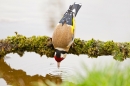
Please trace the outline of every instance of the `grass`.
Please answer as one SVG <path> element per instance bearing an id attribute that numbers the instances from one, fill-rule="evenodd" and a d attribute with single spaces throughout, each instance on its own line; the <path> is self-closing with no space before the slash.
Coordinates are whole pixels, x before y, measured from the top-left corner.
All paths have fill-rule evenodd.
<path id="1" fill-rule="evenodd" d="M 91 70 L 88 70 L 86 66 L 83 66 L 85 70 L 83 71 L 85 71 L 87 75 L 86 76 L 82 76 L 79 72 L 77 74 L 79 79 L 77 80 L 80 80 L 76 82 L 78 82 L 77 84 L 67 83 L 69 85 L 66 85 L 66 82 L 63 83 L 62 86 L 129 86 L 130 78 L 130 68 L 128 68 L 128 67 L 124 69 L 120 69 L 119 66 L 113 65 L 109 66 L 103 68 L 97 69 L 96 67 Z"/>
<path id="2" fill-rule="evenodd" d="M 127 68 L 121 69 L 118 65 L 118 64 L 116 65 L 106 66 L 102 68 L 98 68 L 94 67 L 92 70 L 88 69 L 83 63 L 83 66 L 81 67 L 83 67 L 86 74 L 84 77 L 82 74 L 81 75 L 79 71 L 76 71 L 76 76 L 73 76 L 72 79 L 77 83 L 71 83 L 73 82 L 66 81 L 59 85 L 54 84 L 53 82 L 47 81 L 48 85 L 51 86 L 130 86 L 130 67 L 125 67 Z M 38 86 L 47 86 L 45 85 L 44 84 L 40 82 L 39 85 L 37 83 L 37 86 Z"/>
<path id="3" fill-rule="evenodd" d="M 72 77 L 74 78 L 70 77 L 76 82 L 78 83 L 73 83 L 68 81 L 68 82 L 66 81 L 59 85 L 56 85 L 52 82 L 47 81 L 47 82 L 49 85 L 50 86 L 130 86 L 130 67 L 125 67 L 127 68 L 121 69 L 119 66 L 115 65 L 107 66 L 103 68 L 98 68 L 94 67 L 92 70 L 88 70 L 88 69 L 85 65 L 81 66 L 83 67 L 86 74 L 86 76 L 83 76 L 82 73 L 81 75 L 79 71 L 76 71 L 76 76 L 74 76 Z M 40 85 L 38 86 L 47 86 L 42 84 L 43 85 L 38 84 Z"/>

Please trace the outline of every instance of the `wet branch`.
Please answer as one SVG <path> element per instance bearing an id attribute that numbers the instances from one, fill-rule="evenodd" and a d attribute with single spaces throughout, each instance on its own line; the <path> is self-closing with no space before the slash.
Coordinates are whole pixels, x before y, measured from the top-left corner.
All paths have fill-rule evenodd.
<path id="1" fill-rule="evenodd" d="M 105 42 L 98 40 L 96 40 L 92 39 L 87 41 L 81 40 L 78 38 L 77 37 L 74 41 L 73 47 L 71 47 L 68 53 L 69 54 L 73 54 L 77 55 L 84 54 L 88 55 L 90 57 L 97 58 L 99 56 L 108 55 L 112 55 L 115 60 L 123 61 L 125 59 L 130 57 L 130 42 L 117 42 L 109 41 Z M 50 37 L 46 36 L 38 36 L 26 37 L 22 35 L 20 35 L 16 33 L 16 35 L 14 36 L 8 37 L 5 39 L 0 40 L 0 56 L 1 58 L 5 56 L 6 54 L 11 53 L 16 53 L 20 55 L 21 56 L 23 56 L 24 52 L 34 52 L 42 56 L 42 55 L 46 55 L 48 57 L 53 57 L 54 53 L 54 49 L 53 46 L 49 46 L 47 45 L 51 44 Z"/>

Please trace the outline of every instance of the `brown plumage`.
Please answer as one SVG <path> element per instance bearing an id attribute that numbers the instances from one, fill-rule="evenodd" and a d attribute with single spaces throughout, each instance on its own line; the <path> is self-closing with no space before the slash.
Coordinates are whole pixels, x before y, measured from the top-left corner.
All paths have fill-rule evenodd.
<path id="1" fill-rule="evenodd" d="M 53 33 L 52 39 L 52 43 L 55 49 L 54 59 L 57 61 L 57 65 L 58 69 L 60 66 L 60 62 L 64 59 L 66 58 L 67 52 L 68 52 L 70 47 L 74 41 L 75 27 L 75 16 L 76 16 L 79 9 L 80 9 L 81 5 L 80 3 L 78 4 L 79 3 L 74 3 L 74 4 L 69 6 L 69 8 L 65 13 L 59 22 L 55 29 Z"/>
<path id="2" fill-rule="evenodd" d="M 59 23 L 59 25 L 57 25 L 54 31 L 52 38 L 52 42 L 55 49 L 57 48 L 61 48 L 65 50 L 66 51 L 68 51 L 71 45 L 72 40 L 73 42 L 74 35 L 71 30 L 72 26 L 65 24 L 67 23 L 63 24 L 63 27 L 62 24 Z"/>

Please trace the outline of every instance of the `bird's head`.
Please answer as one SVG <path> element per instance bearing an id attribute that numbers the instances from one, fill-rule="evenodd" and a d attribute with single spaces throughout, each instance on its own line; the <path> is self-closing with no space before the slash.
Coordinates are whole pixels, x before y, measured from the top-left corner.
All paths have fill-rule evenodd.
<path id="1" fill-rule="evenodd" d="M 64 59 L 66 58 L 66 51 L 64 51 L 56 50 L 55 53 L 54 57 L 57 62 L 57 66 L 60 67 L 60 62 Z"/>

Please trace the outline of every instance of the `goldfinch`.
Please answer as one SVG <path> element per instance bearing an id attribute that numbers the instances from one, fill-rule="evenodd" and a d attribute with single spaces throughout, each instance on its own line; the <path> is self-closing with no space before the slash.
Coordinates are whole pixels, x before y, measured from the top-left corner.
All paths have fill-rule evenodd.
<path id="1" fill-rule="evenodd" d="M 56 26 L 52 36 L 52 43 L 55 49 L 55 53 L 54 58 L 57 62 L 57 66 L 59 69 L 60 65 L 60 62 L 67 57 L 66 56 L 66 55 L 69 50 L 70 47 L 74 41 L 75 31 L 75 18 L 78 12 L 82 5 L 79 3 L 74 3 L 74 4 L 69 6 L 69 8 L 65 13 L 62 18 L 59 22 L 57 26 Z"/>

